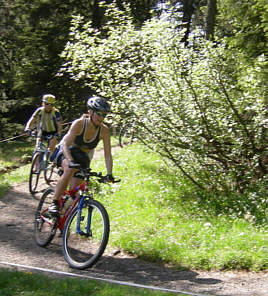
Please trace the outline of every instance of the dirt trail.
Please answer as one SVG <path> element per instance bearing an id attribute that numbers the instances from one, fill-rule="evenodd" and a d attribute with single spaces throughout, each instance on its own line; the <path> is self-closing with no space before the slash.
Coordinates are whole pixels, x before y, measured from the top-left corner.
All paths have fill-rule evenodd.
<path id="1" fill-rule="evenodd" d="M 268 273 L 225 272 L 203 272 L 190 270 L 182 271 L 175 271 L 168 267 L 143 261 L 124 253 L 117 249 L 108 248 L 103 256 L 93 268 L 82 271 L 72 270 L 65 261 L 63 257 L 61 246 L 61 239 L 56 237 L 48 248 L 40 248 L 35 244 L 33 234 L 33 227 L 34 215 L 41 193 L 38 193 L 34 198 L 29 194 L 28 187 L 28 182 L 14 187 L 0 200 L 0 262 L 6 262 L 44 268 L 90 276 L 95 276 L 99 278 L 104 278 L 141 284 L 194 293 L 203 293 L 207 295 L 242 296 L 268 296 Z M 42 189 L 47 187 L 42 179 Z M 1 269 L 8 266 L 0 264 Z"/>

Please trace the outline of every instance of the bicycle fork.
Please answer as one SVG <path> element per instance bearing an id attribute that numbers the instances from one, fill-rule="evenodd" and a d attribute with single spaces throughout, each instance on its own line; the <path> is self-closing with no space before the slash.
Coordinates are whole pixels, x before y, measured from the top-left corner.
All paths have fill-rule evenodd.
<path id="1" fill-rule="evenodd" d="M 85 206 L 85 202 L 86 196 L 82 196 L 79 201 L 78 206 L 77 214 L 76 229 L 76 233 L 81 234 L 79 235 L 85 236 L 87 237 L 92 236 L 91 226 L 92 210 L 93 210 L 92 206 L 88 205 L 87 207 L 88 209 L 87 224 L 86 228 L 86 232 L 82 231 L 80 226 L 82 221 L 84 221 L 85 216 L 82 216 L 82 211 Z"/>

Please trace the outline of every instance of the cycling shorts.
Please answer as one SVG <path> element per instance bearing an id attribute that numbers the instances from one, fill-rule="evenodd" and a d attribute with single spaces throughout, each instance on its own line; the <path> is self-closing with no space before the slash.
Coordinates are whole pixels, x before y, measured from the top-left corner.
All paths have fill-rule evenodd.
<path id="1" fill-rule="evenodd" d="M 69 148 L 73 159 L 73 162 L 78 163 L 80 164 L 82 168 L 88 168 L 90 165 L 90 161 L 91 159 L 90 154 L 92 154 L 92 152 L 87 153 L 81 150 L 77 147 L 70 146 L 72 147 Z M 62 162 L 65 157 L 62 151 L 61 145 L 58 145 L 55 150 L 53 154 L 51 156 L 50 160 L 56 163 L 57 167 L 61 167 Z"/>
<path id="2" fill-rule="evenodd" d="M 41 129 L 38 133 L 38 138 L 39 136 L 42 140 L 46 140 L 51 138 L 50 137 L 52 138 L 52 136 L 56 136 L 57 135 L 57 131 L 51 132 L 41 131 Z"/>

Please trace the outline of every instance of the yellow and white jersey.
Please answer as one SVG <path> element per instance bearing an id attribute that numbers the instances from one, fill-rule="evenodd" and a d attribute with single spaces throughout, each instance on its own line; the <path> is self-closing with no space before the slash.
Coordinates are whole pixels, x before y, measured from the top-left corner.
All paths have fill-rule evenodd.
<path id="1" fill-rule="evenodd" d="M 46 112 L 44 108 L 45 107 L 40 107 L 34 112 L 33 116 L 35 120 L 39 121 L 39 129 L 46 132 L 54 132 L 58 131 L 58 126 L 57 124 L 60 120 L 60 114 L 59 112 L 54 106 L 51 112 Z"/>

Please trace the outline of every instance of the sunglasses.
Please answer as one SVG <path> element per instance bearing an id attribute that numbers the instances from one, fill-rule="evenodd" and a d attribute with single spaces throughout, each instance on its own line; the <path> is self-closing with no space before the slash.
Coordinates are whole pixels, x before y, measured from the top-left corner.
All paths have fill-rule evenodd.
<path id="1" fill-rule="evenodd" d="M 54 105 L 47 103 L 43 103 L 47 106 L 52 106 Z"/>
<path id="2" fill-rule="evenodd" d="M 105 118 L 107 114 L 106 112 L 96 111 L 95 112 L 97 115 L 102 117 Z"/>

